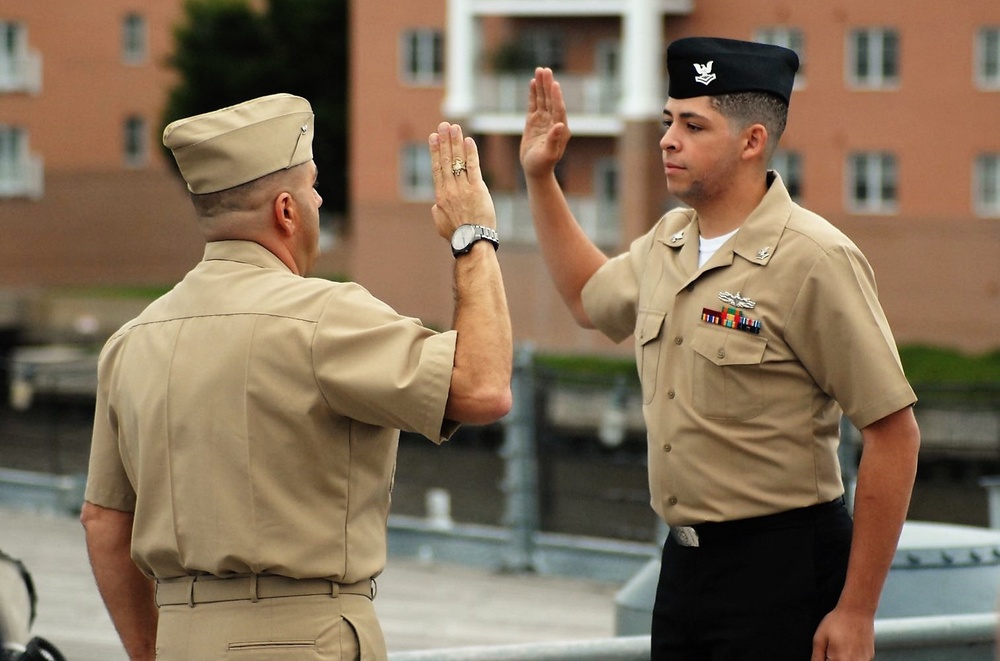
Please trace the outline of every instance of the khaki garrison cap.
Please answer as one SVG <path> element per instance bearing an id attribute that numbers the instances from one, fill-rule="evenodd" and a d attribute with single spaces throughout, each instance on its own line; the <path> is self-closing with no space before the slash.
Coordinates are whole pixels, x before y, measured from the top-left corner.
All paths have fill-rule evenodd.
<path id="1" fill-rule="evenodd" d="M 171 150 L 190 191 L 196 194 L 212 193 L 250 182 L 260 177 L 310 161 L 313 157 L 312 147 L 314 114 L 307 99 L 287 94 L 273 94 L 218 110 L 174 121 L 164 129 L 163 144 Z"/>

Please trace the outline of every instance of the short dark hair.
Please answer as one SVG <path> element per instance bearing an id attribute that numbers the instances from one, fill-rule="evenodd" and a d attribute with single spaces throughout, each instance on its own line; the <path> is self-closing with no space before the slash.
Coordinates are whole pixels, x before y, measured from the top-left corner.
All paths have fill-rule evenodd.
<path id="1" fill-rule="evenodd" d="M 741 92 L 737 93 L 710 96 L 710 100 L 714 108 L 740 129 L 759 122 L 766 128 L 769 136 L 768 147 L 768 160 L 774 152 L 786 126 L 788 110 L 788 104 L 778 96 L 765 92 Z"/>
<path id="2" fill-rule="evenodd" d="M 267 195 L 281 176 L 289 170 L 281 170 L 233 187 L 214 192 L 201 194 L 190 193 L 192 202 L 198 215 L 205 218 L 211 218 L 218 215 L 235 211 L 244 211 L 252 209 L 262 202 L 262 196 Z"/>

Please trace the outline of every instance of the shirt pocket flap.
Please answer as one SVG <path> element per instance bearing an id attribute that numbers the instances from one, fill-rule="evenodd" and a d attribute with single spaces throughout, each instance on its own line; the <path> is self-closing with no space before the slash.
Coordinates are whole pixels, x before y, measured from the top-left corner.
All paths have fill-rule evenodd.
<path id="1" fill-rule="evenodd" d="M 692 339 L 692 349 L 702 356 L 718 366 L 739 365 L 753 365 L 762 363 L 767 343 L 767 338 L 749 334 L 738 331 L 718 328 L 697 328 Z"/>
<path id="2" fill-rule="evenodd" d="M 639 345 L 644 345 L 660 337 L 662 331 L 664 319 L 666 315 L 664 312 L 652 311 L 639 311 L 636 322 L 635 333 L 635 337 Z"/>

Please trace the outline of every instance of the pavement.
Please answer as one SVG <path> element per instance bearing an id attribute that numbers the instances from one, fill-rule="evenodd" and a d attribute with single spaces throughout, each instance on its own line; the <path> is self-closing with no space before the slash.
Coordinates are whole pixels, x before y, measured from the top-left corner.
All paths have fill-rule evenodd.
<path id="1" fill-rule="evenodd" d="M 390 652 L 487 645 L 605 638 L 613 636 L 615 595 L 620 585 L 590 580 L 498 572 L 479 568 L 391 557 L 386 570 L 379 580 L 375 604 Z M 0 506 L 0 549 L 24 561 L 33 577 L 38 594 L 38 614 L 31 634 L 49 639 L 72 661 L 128 661 L 101 600 L 89 568 L 83 532 L 77 519 L 69 515 Z"/>

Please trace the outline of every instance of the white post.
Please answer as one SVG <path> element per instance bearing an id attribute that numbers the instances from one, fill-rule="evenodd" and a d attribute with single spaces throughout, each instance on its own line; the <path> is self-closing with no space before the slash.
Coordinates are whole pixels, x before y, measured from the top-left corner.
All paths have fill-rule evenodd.
<path id="1" fill-rule="evenodd" d="M 478 60 L 476 50 L 476 20 L 471 7 L 471 0 L 448 0 L 447 19 L 445 74 L 446 89 L 442 109 L 443 115 L 450 120 L 459 120 L 469 118 L 474 112 L 474 68 Z"/>
<path id="2" fill-rule="evenodd" d="M 623 18 L 622 52 L 621 63 L 622 96 L 620 111 L 625 121 L 641 121 L 660 117 L 665 99 L 663 97 L 663 74 L 665 67 L 663 41 L 663 21 L 656 0 L 628 0 Z"/>

